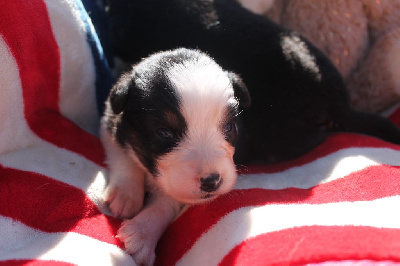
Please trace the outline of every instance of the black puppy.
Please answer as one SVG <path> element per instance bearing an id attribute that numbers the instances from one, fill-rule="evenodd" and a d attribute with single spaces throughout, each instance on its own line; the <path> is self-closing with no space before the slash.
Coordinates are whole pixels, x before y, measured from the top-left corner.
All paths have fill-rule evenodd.
<path id="1" fill-rule="evenodd" d="M 386 119 L 376 115 L 356 112 L 350 108 L 346 87 L 340 75 L 331 63 L 321 52 L 300 36 L 277 25 L 266 18 L 252 13 L 233 0 L 109 0 L 110 8 L 109 13 L 113 45 L 116 54 L 124 60 L 134 63 L 153 52 L 181 47 L 195 48 L 205 51 L 213 57 L 223 68 L 240 74 L 248 88 L 252 99 L 252 107 L 243 113 L 243 129 L 237 144 L 235 157 L 236 163 L 272 162 L 296 157 L 314 148 L 333 132 L 354 132 L 371 135 L 396 143 L 400 143 L 400 131 Z"/>

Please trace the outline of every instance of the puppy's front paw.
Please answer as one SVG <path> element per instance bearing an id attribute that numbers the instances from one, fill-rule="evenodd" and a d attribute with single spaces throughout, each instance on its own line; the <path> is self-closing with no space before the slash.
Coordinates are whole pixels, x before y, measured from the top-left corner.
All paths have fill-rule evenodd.
<path id="1" fill-rule="evenodd" d="M 143 223 L 137 219 L 133 218 L 134 219 L 124 221 L 121 227 L 118 232 L 118 237 L 125 245 L 126 252 L 131 254 L 136 263 L 140 265 L 153 265 L 155 258 L 155 249 L 158 239 L 152 234 L 152 230 L 149 226 L 149 223 Z"/>
<path id="2" fill-rule="evenodd" d="M 120 218 L 131 218 L 139 212 L 143 206 L 144 194 L 144 189 L 142 186 L 141 188 L 133 186 L 120 184 L 110 184 L 107 188 L 105 195 L 105 199 L 109 206 L 111 211 L 115 217 Z"/>
<path id="3" fill-rule="evenodd" d="M 120 218 L 131 218 L 141 210 L 143 206 L 145 186 L 144 183 L 145 173 L 138 168 L 136 168 L 126 163 L 124 167 L 120 167 L 115 170 L 111 169 L 110 174 L 110 182 L 105 192 L 105 199 L 115 217 Z"/>

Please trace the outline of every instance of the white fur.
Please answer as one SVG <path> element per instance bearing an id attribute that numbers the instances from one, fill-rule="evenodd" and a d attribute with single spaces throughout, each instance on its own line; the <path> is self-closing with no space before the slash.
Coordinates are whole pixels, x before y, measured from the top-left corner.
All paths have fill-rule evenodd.
<path id="1" fill-rule="evenodd" d="M 152 196 L 146 204 L 145 208 L 133 219 L 127 220 L 123 223 L 118 233 L 118 237 L 125 243 L 126 251 L 132 255 L 136 263 L 144 265 L 153 265 L 155 258 L 155 249 L 158 241 L 170 223 L 176 216 L 182 205 L 170 198 L 160 191 L 153 191 Z"/>
<path id="2" fill-rule="evenodd" d="M 114 216 L 124 218 L 132 217 L 139 212 L 143 205 L 145 177 L 146 174 L 142 166 L 130 158 L 127 154 L 116 142 L 110 132 L 106 129 L 105 122 L 102 120 L 101 129 L 101 138 L 107 157 L 107 164 L 109 167 L 109 182 L 104 195 Z"/>
<path id="3" fill-rule="evenodd" d="M 142 206 L 143 202 L 145 182 L 151 195 L 141 211 L 132 219 L 125 221 L 118 233 L 118 237 L 125 243 L 126 251 L 132 254 L 137 264 L 152 265 L 155 258 L 154 250 L 159 239 L 166 228 L 178 213 L 182 202 L 193 204 L 205 202 L 232 189 L 237 179 L 236 169 L 233 159 L 234 149 L 225 139 L 223 131 L 229 106 L 238 104 L 230 81 L 226 73 L 208 57 L 204 56 L 198 61 L 193 61 L 172 68 L 168 73 L 168 77 L 177 90 L 177 96 L 180 102 L 180 110 L 187 124 L 187 132 L 176 148 L 159 158 L 157 164 L 158 176 L 152 177 L 139 161 L 134 151 L 128 151 L 120 147 L 107 129 L 103 119 L 101 135 L 107 156 L 107 162 L 110 169 L 109 178 L 109 184 L 105 195 L 112 211 L 116 216 L 128 217 L 137 213 Z M 215 192 L 209 193 L 202 191 L 200 179 L 216 173 L 220 174 L 223 183 Z"/>
<path id="4" fill-rule="evenodd" d="M 159 190 L 153 179 L 142 167 L 133 151 L 128 153 L 122 150 L 102 123 L 102 127 L 101 134 L 107 155 L 107 162 L 110 168 L 109 178 L 109 183 L 105 195 L 106 199 L 109 203 L 110 208 L 114 215 L 121 217 L 128 218 L 136 215 L 132 219 L 128 219 L 123 222 L 117 236 L 125 245 L 126 252 L 130 253 L 138 265 L 153 265 L 155 258 L 155 249 L 158 241 L 167 227 L 176 216 L 180 210 L 181 204 L 165 194 L 163 191 Z M 146 181 L 148 190 L 150 190 L 151 195 L 142 210 L 143 205 L 145 182 Z"/>
<path id="5" fill-rule="evenodd" d="M 318 81 L 321 81 L 321 74 L 315 58 L 311 53 L 305 44 L 300 38 L 299 36 L 283 36 L 281 39 L 281 44 L 284 56 L 290 61 L 294 64 L 294 62 L 301 62 L 302 67 L 303 67 L 314 74 Z"/>
<path id="6" fill-rule="evenodd" d="M 206 194 L 200 189 L 200 178 L 204 178 L 214 173 L 219 173 L 223 181 L 221 187 L 215 192 L 215 196 L 226 193 L 234 186 L 236 179 L 236 170 L 233 160 L 234 149 L 226 140 L 222 131 L 226 118 L 226 114 L 229 104 L 238 105 L 237 101 L 234 97 L 234 92 L 227 74 L 215 63 L 209 57 L 202 57 L 199 62 L 189 62 L 184 65 L 179 65 L 169 71 L 168 77 L 177 89 L 181 105 L 181 111 L 187 124 L 188 130 L 176 149 L 160 159 L 158 163 L 158 168 L 160 173 L 159 184 L 165 192 L 178 201 L 192 204 L 207 201 L 201 197 Z"/>

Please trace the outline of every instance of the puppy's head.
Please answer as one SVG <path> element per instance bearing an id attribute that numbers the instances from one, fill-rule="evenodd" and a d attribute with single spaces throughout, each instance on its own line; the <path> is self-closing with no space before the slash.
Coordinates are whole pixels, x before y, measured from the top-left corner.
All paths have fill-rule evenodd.
<path id="1" fill-rule="evenodd" d="M 201 203 L 231 190 L 235 183 L 237 175 L 233 159 L 235 143 L 239 132 L 237 120 L 242 109 L 250 106 L 250 98 L 246 87 L 237 75 L 225 71 L 208 56 L 198 51 L 185 49 L 179 49 L 152 55 L 135 66 L 132 71 L 124 75 L 112 90 L 109 98 L 113 116 L 115 135 L 118 142 L 131 149 L 159 186 L 165 193 L 183 203 Z"/>

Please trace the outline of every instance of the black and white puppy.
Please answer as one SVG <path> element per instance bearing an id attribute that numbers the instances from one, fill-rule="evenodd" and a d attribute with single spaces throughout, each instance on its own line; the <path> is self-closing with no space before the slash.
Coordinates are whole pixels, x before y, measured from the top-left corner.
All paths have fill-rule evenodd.
<path id="1" fill-rule="evenodd" d="M 106 104 L 106 111 L 102 121 L 101 137 L 105 148 L 109 170 L 109 182 L 106 194 L 106 198 L 114 215 L 125 218 L 137 215 L 133 219 L 125 221 L 119 232 L 119 237 L 124 241 L 127 251 L 132 254 L 137 263 L 151 265 L 155 257 L 154 252 L 157 242 L 167 226 L 178 213 L 181 203 L 194 204 L 203 203 L 231 190 L 235 183 L 237 177 L 235 164 L 233 159 L 235 142 L 238 136 L 238 121 L 241 110 L 250 106 L 250 97 L 244 84 L 236 74 L 225 71 L 207 55 L 198 51 L 183 48 L 154 54 L 135 65 L 131 71 L 123 75 L 113 88 Z M 149 202 L 142 208 L 145 190 L 150 192 Z"/>
<path id="2" fill-rule="evenodd" d="M 274 162 L 294 158 L 307 152 L 319 145 L 329 134 L 337 132 L 353 132 L 375 136 L 385 140 L 400 144 L 400 130 L 386 119 L 376 115 L 357 112 L 350 107 L 346 86 L 341 76 L 327 57 L 306 40 L 294 32 L 285 29 L 262 16 L 255 14 L 244 8 L 235 0 L 109 0 L 110 7 L 109 12 L 112 39 L 115 53 L 124 60 L 134 63 L 146 56 L 157 51 L 173 49 L 177 47 L 198 48 L 213 57 L 223 68 L 239 74 L 248 88 L 252 101 L 252 106 L 243 115 L 242 138 L 238 140 L 234 161 L 241 164 Z"/>

